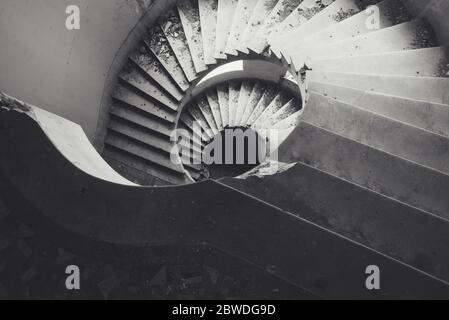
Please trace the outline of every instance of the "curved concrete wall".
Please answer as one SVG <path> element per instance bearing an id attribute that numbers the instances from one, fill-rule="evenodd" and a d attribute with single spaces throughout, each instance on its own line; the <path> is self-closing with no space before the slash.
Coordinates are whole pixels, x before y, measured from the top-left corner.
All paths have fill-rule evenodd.
<path id="1" fill-rule="evenodd" d="M 0 8 L 0 90 L 80 124 L 92 141 L 94 136 L 98 119 L 99 108 L 107 74 L 116 54 L 128 35 L 155 0 L 1 0 Z M 78 5 L 81 12 L 81 30 L 68 31 L 65 26 L 67 5 Z"/>

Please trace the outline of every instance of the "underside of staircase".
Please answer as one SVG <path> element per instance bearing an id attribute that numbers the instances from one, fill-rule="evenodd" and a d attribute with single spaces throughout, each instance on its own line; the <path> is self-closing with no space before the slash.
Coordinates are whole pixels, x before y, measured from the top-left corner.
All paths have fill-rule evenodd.
<path id="1" fill-rule="evenodd" d="M 273 298 L 273 290 L 288 298 L 355 299 L 449 299 L 449 49 L 439 41 L 428 19 L 412 14 L 403 0 L 180 0 L 139 35 L 139 42 L 123 63 L 106 106 L 107 120 L 101 129 L 104 137 L 100 158 L 76 125 L 6 95 L 0 96 L 0 142 L 8 152 L 0 156 L 0 187 L 2 200 L 12 213 L 18 212 L 26 222 L 62 240 L 68 251 L 104 255 L 118 263 L 126 259 L 134 267 L 149 257 L 159 265 L 149 277 L 153 287 L 166 288 L 168 273 L 173 278 L 198 279 L 231 298 L 231 291 L 224 283 L 245 270 L 257 280 L 238 280 L 258 285 L 232 297 Z M 202 159 L 211 144 L 226 130 L 254 132 L 269 146 L 266 158 L 242 175 L 215 177 Z M 381 270 L 382 289 L 366 290 L 366 268 L 375 265 Z M 241 70 L 229 68 L 239 61 L 253 61 Z M 271 65 L 276 74 L 247 66 Z M 187 268 L 173 268 L 180 256 Z"/>

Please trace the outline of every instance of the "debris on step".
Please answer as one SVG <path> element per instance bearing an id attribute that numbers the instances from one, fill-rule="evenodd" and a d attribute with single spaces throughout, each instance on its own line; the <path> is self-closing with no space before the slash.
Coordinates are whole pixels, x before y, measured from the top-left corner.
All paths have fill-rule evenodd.
<path id="1" fill-rule="evenodd" d="M 268 160 L 259 166 L 248 172 L 240 176 L 236 177 L 236 179 L 240 179 L 244 180 L 253 177 L 263 178 L 266 176 L 270 176 L 282 173 L 294 167 L 298 163 L 284 163 L 272 160 Z"/>

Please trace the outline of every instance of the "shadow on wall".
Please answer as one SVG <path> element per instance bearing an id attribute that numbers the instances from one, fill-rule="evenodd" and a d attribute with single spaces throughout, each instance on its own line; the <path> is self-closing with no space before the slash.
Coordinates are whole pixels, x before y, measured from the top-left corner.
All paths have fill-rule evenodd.
<path id="1" fill-rule="evenodd" d="M 2 0 L 0 4 L 0 87 L 2 91 L 80 124 L 92 142 L 95 133 L 101 99 L 107 74 L 115 55 L 130 32 L 155 0 L 109 0 L 105 1 L 91 0 Z M 66 8 L 70 5 L 76 5 L 80 8 L 81 30 L 68 31 L 64 25 L 67 17 Z"/>
<path id="2" fill-rule="evenodd" d="M 449 14 L 449 1 L 445 0 L 403 0 L 406 5 L 413 14 L 417 17 L 422 17 L 427 18 L 434 28 L 440 41 L 442 45 L 449 45 L 449 19 L 447 18 Z"/>

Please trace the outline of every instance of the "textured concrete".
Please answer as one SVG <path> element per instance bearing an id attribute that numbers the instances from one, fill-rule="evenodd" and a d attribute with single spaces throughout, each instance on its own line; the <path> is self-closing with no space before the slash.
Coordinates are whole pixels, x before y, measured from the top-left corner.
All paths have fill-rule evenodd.
<path id="1" fill-rule="evenodd" d="M 342 103 L 336 100 L 313 93 L 309 98 L 309 102 L 304 113 L 303 120 L 318 127 L 331 131 L 345 137 L 385 152 L 422 165 L 449 175 L 449 138 L 429 132 L 377 114 L 362 109 L 355 106 Z"/>
<path id="2" fill-rule="evenodd" d="M 224 179 L 222 182 L 255 197 L 347 237 L 397 259 L 448 281 L 449 277 L 449 270 L 447 263 L 449 256 L 449 223 L 424 212 L 343 180 L 306 165 L 299 163 L 292 168 L 284 172 L 261 176 L 250 176 L 244 179 Z M 430 230 L 433 236 L 428 236 Z"/>
<path id="3" fill-rule="evenodd" d="M 449 288 L 447 284 L 387 257 L 308 222 L 214 182 L 208 182 L 184 187 L 166 188 L 143 188 L 121 187 L 85 174 L 74 166 L 56 150 L 59 145 L 52 145 L 31 116 L 33 111 L 22 113 L 2 109 L 0 113 L 1 143 L 9 152 L 0 156 L 0 187 L 9 207 L 27 217 L 39 217 L 39 224 L 49 232 L 56 232 L 63 243 L 71 238 L 71 244 L 88 247 L 91 253 L 100 252 L 106 256 L 106 246 L 116 254 L 127 247 L 135 258 L 137 254 L 149 254 L 159 246 L 210 247 L 259 266 L 270 274 L 287 280 L 315 295 L 325 298 L 440 298 L 449 296 Z M 365 267 L 372 264 L 378 265 L 382 269 L 383 291 L 367 291 L 365 285 Z M 49 192 L 43 185 L 51 185 L 56 192 Z M 29 156 L 33 155 L 33 163 L 28 162 Z"/>
<path id="4" fill-rule="evenodd" d="M 306 123 L 302 121 L 279 150 L 279 160 L 286 163 L 301 162 L 384 195 L 398 200 L 449 220 L 449 200 L 447 196 L 447 190 L 449 190 L 449 180 L 448 176 L 416 164 L 369 147 Z"/>
<path id="5" fill-rule="evenodd" d="M 307 81 L 314 82 L 326 83 L 348 87 L 360 90 L 377 92 L 421 101 L 449 105 L 449 78 L 425 77 L 390 75 L 364 74 L 356 73 L 316 72 L 307 72 Z"/>
<path id="6" fill-rule="evenodd" d="M 368 91 L 364 91 L 330 84 L 312 82 L 308 84 L 308 89 L 311 93 L 315 92 L 328 97 L 383 116 L 400 121 L 419 128 L 444 136 L 449 137 L 449 128 L 447 125 L 449 122 L 449 109 L 447 105 L 416 100 Z"/>

